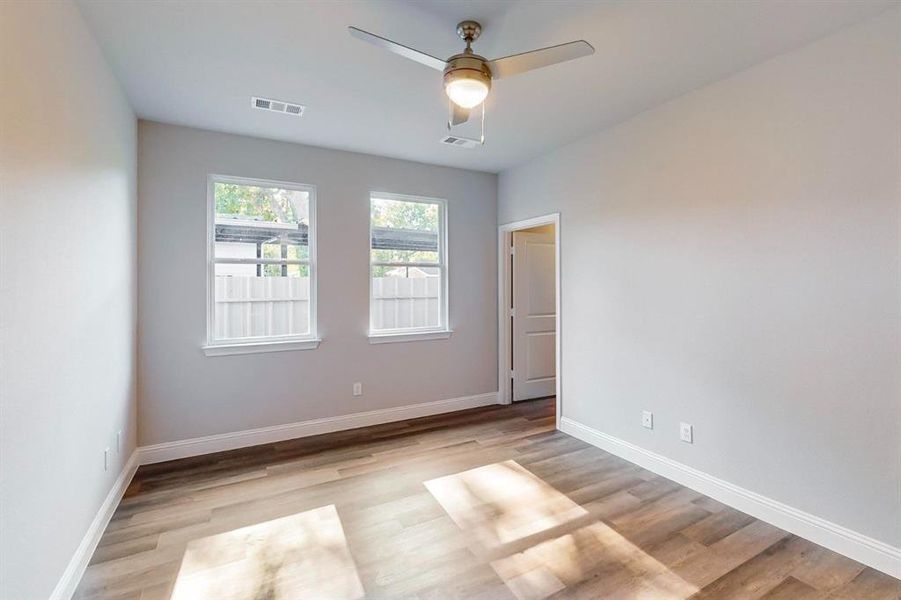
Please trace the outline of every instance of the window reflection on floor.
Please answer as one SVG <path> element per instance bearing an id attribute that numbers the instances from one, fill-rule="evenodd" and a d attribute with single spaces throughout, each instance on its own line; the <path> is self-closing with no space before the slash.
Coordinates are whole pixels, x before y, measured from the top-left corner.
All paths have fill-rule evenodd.
<path id="1" fill-rule="evenodd" d="M 426 487 L 460 528 L 472 536 L 488 551 L 588 515 L 587 511 L 512 460 L 508 460 L 425 482 Z"/>
<path id="2" fill-rule="evenodd" d="M 511 459 L 425 482 L 426 487 L 458 526 L 471 538 L 475 551 L 492 559 L 491 565 L 513 594 L 519 599 L 542 599 L 583 580 L 590 574 L 597 574 L 620 589 L 629 589 L 628 598 L 684 599 L 697 592 L 699 588 L 686 582 L 609 526 L 595 519 L 583 508 Z"/>
<path id="3" fill-rule="evenodd" d="M 175 600 L 195 600 L 201 598 L 232 599 L 291 599 L 304 598 L 353 600 L 363 597 L 364 593 L 353 559 L 348 548 L 341 521 L 333 504 L 297 514 L 192 541 L 187 547 L 171 598 Z"/>

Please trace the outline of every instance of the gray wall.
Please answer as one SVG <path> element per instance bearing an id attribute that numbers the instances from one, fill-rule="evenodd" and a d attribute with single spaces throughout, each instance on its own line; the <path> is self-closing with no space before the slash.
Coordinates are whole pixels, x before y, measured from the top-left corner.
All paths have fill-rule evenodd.
<path id="1" fill-rule="evenodd" d="M 898 9 L 702 89 L 500 175 L 499 222 L 508 222 L 554 211 L 562 212 L 563 415 L 731 482 L 897 546 L 901 546 L 901 404 L 899 397 L 899 132 L 901 128 L 901 23 Z M 695 445 L 679 442 L 678 423 L 683 420 L 695 426 Z M 641 428 L 641 410 L 655 411 L 655 430 Z"/>
<path id="2" fill-rule="evenodd" d="M 0 128 L 0 180 L 0 416 L 0 597 L 14 599 L 47 598 L 51 593 L 135 445 L 135 356 L 136 120 L 77 9 L 68 2 L 18 2 L 0 6 Z M 111 447 L 110 468 L 104 472 L 103 451 Z M 122 453 L 116 451 L 116 431 L 124 432 Z"/>
<path id="3" fill-rule="evenodd" d="M 487 174 L 140 121 L 139 126 L 139 361 L 140 441 L 143 445 L 496 391 L 496 175 Z M 299 182 L 318 186 L 319 332 L 324 341 L 317 350 L 213 357 L 204 356 L 206 296 L 206 184 L 209 173 Z M 454 332 L 451 339 L 375 345 L 368 344 L 368 294 L 369 194 L 371 190 L 446 198 L 449 220 L 450 325 Z M 352 382 L 363 382 L 364 396 L 352 397 Z"/>

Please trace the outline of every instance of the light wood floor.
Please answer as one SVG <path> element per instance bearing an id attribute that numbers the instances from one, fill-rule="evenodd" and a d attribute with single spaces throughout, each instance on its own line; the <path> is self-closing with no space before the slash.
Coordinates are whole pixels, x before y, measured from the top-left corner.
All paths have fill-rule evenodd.
<path id="1" fill-rule="evenodd" d="M 451 599 L 556 598 L 668 598 L 865 599 L 901 599 L 901 582 L 739 512 L 554 430 L 553 400 L 541 400 L 505 407 L 492 407 L 142 467 L 110 523 L 76 593 L 76 598 L 142 599 L 385 598 Z"/>

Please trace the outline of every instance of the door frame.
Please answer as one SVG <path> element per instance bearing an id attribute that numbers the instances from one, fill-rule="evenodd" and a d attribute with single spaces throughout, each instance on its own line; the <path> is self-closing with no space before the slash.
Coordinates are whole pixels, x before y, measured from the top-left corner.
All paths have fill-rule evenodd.
<path id="1" fill-rule="evenodd" d="M 555 237 L 555 298 L 556 316 L 555 353 L 556 425 L 559 430 L 562 413 L 562 348 L 561 243 L 560 213 L 556 212 L 523 220 L 498 225 L 498 398 L 500 404 L 512 404 L 512 388 L 510 380 L 510 363 L 511 359 L 510 344 L 512 337 L 512 328 L 509 309 L 510 303 L 512 274 L 509 258 L 513 231 L 544 225 L 554 225 Z"/>

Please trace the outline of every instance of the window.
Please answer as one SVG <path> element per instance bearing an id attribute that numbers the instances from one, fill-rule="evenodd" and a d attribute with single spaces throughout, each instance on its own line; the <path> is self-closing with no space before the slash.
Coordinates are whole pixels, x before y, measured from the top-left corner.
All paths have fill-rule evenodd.
<path id="1" fill-rule="evenodd" d="M 444 201 L 389 194 L 373 193 L 371 197 L 371 224 L 370 228 L 371 250 L 370 339 L 373 343 L 385 341 L 403 341 L 409 339 L 448 338 L 447 316 L 446 223 L 446 207 Z"/>
<path id="2" fill-rule="evenodd" d="M 305 185 L 219 176 L 209 178 L 209 278 L 208 343 L 205 349 L 208 355 L 260 351 L 316 348 L 315 188 Z"/>

